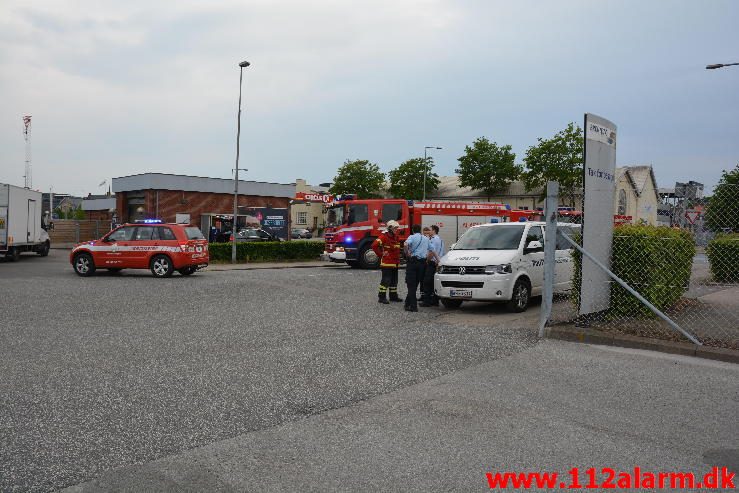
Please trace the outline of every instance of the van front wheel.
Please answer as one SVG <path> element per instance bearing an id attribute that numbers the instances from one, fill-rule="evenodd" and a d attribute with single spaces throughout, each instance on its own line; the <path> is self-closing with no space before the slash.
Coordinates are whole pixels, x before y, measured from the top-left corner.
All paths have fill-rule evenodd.
<path id="1" fill-rule="evenodd" d="M 528 308 L 530 297 L 530 286 L 527 280 L 521 278 L 516 281 L 513 289 L 512 298 L 507 304 L 507 307 L 510 311 L 518 313 L 523 312 Z"/>

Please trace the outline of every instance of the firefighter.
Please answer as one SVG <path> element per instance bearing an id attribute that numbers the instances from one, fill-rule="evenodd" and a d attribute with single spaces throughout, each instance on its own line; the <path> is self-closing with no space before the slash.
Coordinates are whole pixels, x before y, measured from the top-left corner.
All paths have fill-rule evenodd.
<path id="1" fill-rule="evenodd" d="M 400 242 L 397 233 L 400 224 L 394 220 L 387 221 L 387 229 L 372 243 L 372 249 L 380 258 L 380 265 L 382 274 L 378 296 L 378 302 L 385 304 L 402 301 L 398 296 L 397 288 L 398 280 L 398 271 L 400 259 Z M 389 290 L 389 302 L 387 295 Z"/>

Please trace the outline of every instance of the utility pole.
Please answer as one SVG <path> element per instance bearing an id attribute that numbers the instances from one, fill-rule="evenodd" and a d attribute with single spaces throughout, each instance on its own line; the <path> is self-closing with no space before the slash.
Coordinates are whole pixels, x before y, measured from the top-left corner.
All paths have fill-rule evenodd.
<path id="1" fill-rule="evenodd" d="M 25 151 L 26 155 L 25 164 L 24 187 L 28 189 L 32 189 L 31 151 L 31 115 L 26 115 L 23 117 L 24 131 L 23 129 L 25 144 Z"/>

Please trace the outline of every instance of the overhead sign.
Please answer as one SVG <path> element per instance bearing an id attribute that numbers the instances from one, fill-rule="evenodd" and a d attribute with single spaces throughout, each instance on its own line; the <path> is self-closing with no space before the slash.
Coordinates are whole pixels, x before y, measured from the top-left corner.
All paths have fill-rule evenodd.
<path id="1" fill-rule="evenodd" d="M 333 195 L 329 194 L 314 193 L 296 192 L 295 200 L 311 202 L 317 202 L 328 203 L 333 202 L 334 198 Z"/>
<path id="2" fill-rule="evenodd" d="M 585 114 L 584 178 L 583 219 L 582 232 L 584 249 L 610 269 L 610 264 L 614 217 L 614 206 L 616 183 L 615 173 L 616 153 L 616 125 L 606 119 L 590 114 Z M 579 313 L 582 315 L 606 310 L 609 306 L 611 277 L 586 257 L 582 258 L 582 277 Z"/>

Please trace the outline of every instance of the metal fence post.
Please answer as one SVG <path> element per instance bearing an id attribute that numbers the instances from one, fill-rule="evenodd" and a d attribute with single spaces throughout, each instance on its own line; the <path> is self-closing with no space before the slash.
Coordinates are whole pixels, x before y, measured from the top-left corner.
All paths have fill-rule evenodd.
<path id="1" fill-rule="evenodd" d="M 559 187 L 557 182 L 551 181 L 547 183 L 547 193 L 545 207 L 545 216 L 546 220 L 544 252 L 544 275 L 542 297 L 539 326 L 539 337 L 543 339 L 545 328 L 551 316 L 555 270 L 555 256 L 557 233 L 557 220 L 558 198 Z"/>

